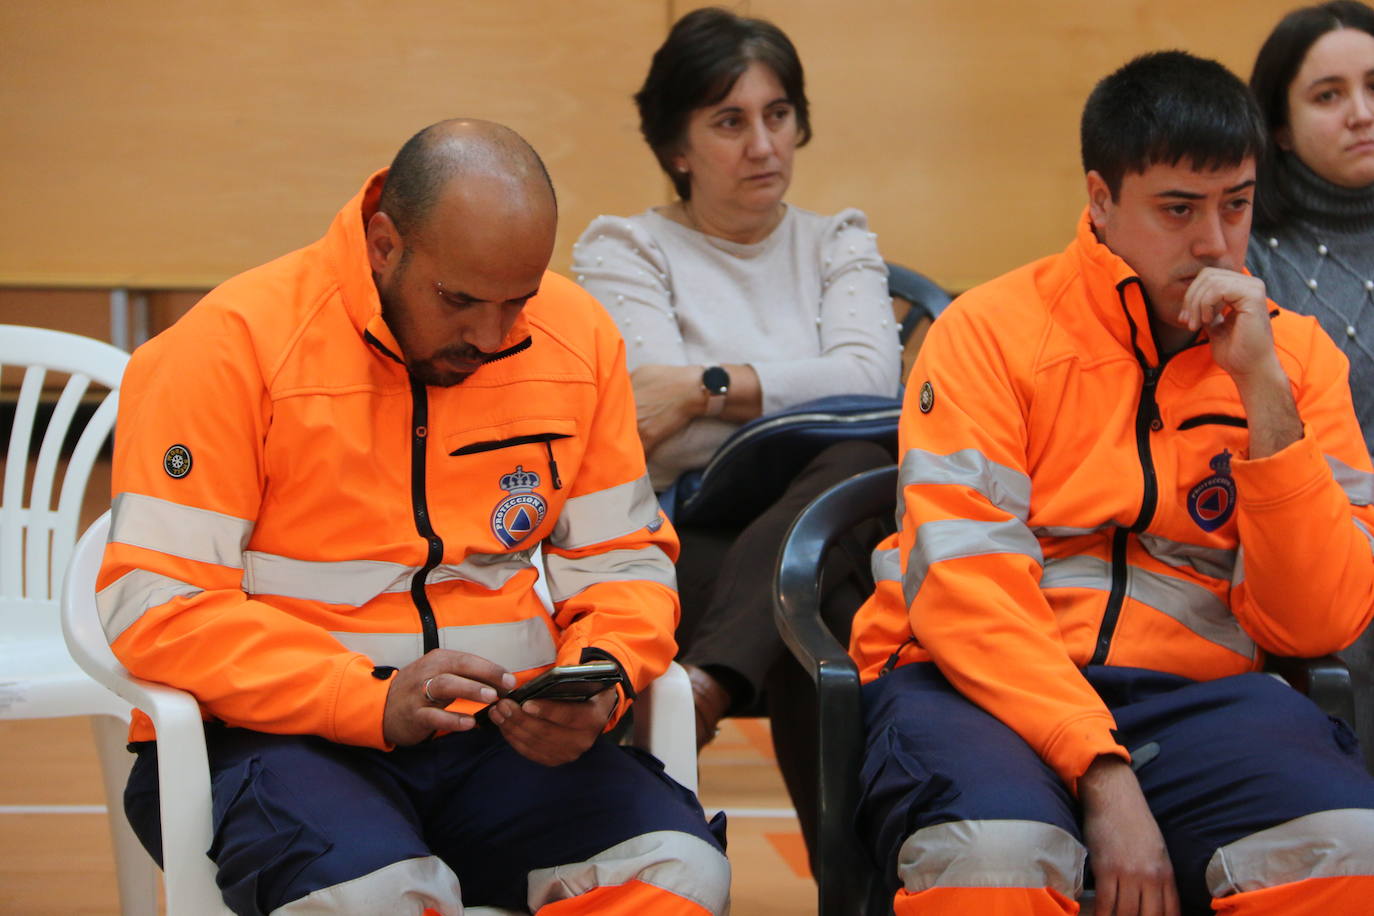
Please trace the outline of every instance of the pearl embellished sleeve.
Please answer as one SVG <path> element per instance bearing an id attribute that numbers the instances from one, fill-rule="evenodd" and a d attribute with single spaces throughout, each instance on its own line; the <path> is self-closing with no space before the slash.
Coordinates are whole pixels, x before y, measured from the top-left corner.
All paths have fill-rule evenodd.
<path id="1" fill-rule="evenodd" d="M 611 315 L 626 342 L 626 357 L 629 370 L 648 364 L 683 365 L 690 363 L 674 313 L 674 296 L 668 282 L 668 261 L 658 243 L 641 223 L 620 217 L 600 216 L 590 224 L 573 248 L 573 269 L 578 283 L 598 299 Z"/>
<path id="2" fill-rule="evenodd" d="M 879 253 L 875 234 L 868 231 L 866 216 L 858 209 L 847 209 L 829 218 L 820 238 L 816 256 L 820 263 L 820 302 L 811 305 L 819 352 L 815 355 L 778 354 L 778 358 L 752 362 L 761 382 L 764 414 L 817 398 L 837 394 L 869 394 L 895 396 L 899 385 L 901 350 L 889 294 L 886 266 Z"/>
<path id="3" fill-rule="evenodd" d="M 790 206 L 783 220 L 767 239 L 747 245 L 707 236 L 651 210 L 631 217 L 599 217 L 591 223 L 574 248 L 573 269 L 578 282 L 602 302 L 625 338 L 629 370 L 648 364 L 711 366 L 748 363 L 759 376 L 764 414 L 817 398 L 842 394 L 896 394 L 901 354 L 887 287 L 886 269 L 862 211 L 850 209 L 828 217 Z M 700 417 L 657 447 L 648 464 L 656 487 L 662 487 L 681 471 L 703 466 L 737 424 Z"/>

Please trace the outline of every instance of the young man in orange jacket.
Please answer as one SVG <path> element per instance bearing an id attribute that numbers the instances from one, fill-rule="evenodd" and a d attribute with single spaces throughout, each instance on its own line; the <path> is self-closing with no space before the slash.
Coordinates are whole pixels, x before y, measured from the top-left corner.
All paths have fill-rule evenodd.
<path id="1" fill-rule="evenodd" d="M 608 316 L 573 283 L 546 271 L 557 225 L 553 189 L 538 155 L 510 129 L 480 121 L 446 121 L 421 131 L 341 211 L 323 240 L 228 281 L 133 356 L 123 386 L 114 459 L 114 515 L 97 598 L 114 651 L 133 674 L 191 691 L 206 717 L 217 832 L 211 850 L 226 903 L 237 913 L 460 913 L 465 905 L 554 914 L 722 913 L 728 903 L 729 867 L 692 794 L 663 775 L 661 766 L 602 737 L 638 690 L 663 671 L 674 655 L 676 538 L 659 511 L 645 471 L 621 340 Z M 600 660 L 619 667 L 619 683 L 584 702 L 501 699 L 480 728 L 473 713 L 551 666 Z M 156 761 L 148 719 L 137 715 L 130 738 L 139 750 L 125 798 L 132 824 L 155 857 L 160 856 Z M 534 546 L 542 545 L 553 615 L 535 594 Z"/>
<path id="2" fill-rule="evenodd" d="M 1082 115 L 1082 143 L 1089 204 L 1067 249 L 981 286 L 958 299 L 932 328 L 909 380 L 901 430 L 900 529 L 874 555 L 880 586 L 854 622 L 851 650 L 866 678 L 867 747 L 858 824 L 884 869 L 898 914 L 1075 914 L 1086 871 L 1095 879 L 1096 915 L 1366 913 L 1374 893 L 1374 783 L 1358 761 L 1351 731 L 1261 669 L 1266 654 L 1317 656 L 1350 644 L 1374 614 L 1374 477 L 1352 409 L 1344 359 L 1314 322 L 1274 307 L 1260 282 L 1243 272 L 1262 122 L 1243 84 L 1217 63 L 1170 52 L 1139 57 L 1097 85 Z"/>

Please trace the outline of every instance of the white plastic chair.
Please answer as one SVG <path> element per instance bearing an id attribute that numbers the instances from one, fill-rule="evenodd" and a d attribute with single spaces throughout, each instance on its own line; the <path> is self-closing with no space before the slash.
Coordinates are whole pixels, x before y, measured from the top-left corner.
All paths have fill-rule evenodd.
<path id="1" fill-rule="evenodd" d="M 695 714 L 690 682 L 685 670 L 674 661 L 666 671 L 643 691 L 635 701 L 632 740 L 635 746 L 647 749 L 664 763 L 666 773 L 695 794 L 698 790 L 697 751 L 695 739 Z M 545 576 L 541 574 L 533 587 L 547 610 L 552 613 L 552 601 Z M 530 561 L 542 571 L 543 567 L 542 548 L 536 547 Z"/>
<path id="2" fill-rule="evenodd" d="M 109 344 L 72 334 L 40 328 L 0 325 L 0 366 L 24 367 L 6 456 L 0 512 L 0 720 L 90 716 L 105 786 L 121 907 L 125 915 L 157 913 L 156 869 L 134 836 L 123 813 L 122 793 L 133 758 L 125 749 L 130 707 L 87 676 L 69 656 L 59 626 L 58 590 L 76 539 L 78 521 L 91 469 L 114 424 L 119 383 L 129 355 Z M 30 455 L 34 429 L 45 387 L 62 378 L 67 376 L 43 436 L 30 478 Z M 64 448 L 82 403 L 97 404 L 69 454 Z"/>
<path id="3" fill-rule="evenodd" d="M 199 707 L 190 693 L 132 677 L 111 651 L 100 623 L 95 600 L 95 585 L 108 535 L 108 511 L 89 527 L 76 546 L 63 588 L 61 623 L 72 656 L 89 675 L 152 718 L 158 737 L 157 746 L 166 897 L 168 916 L 205 916 L 228 913 L 215 882 L 215 866 L 206 854 L 211 845 L 212 825 L 209 768 Z M 669 775 L 696 793 L 697 783 L 694 713 L 690 685 L 686 671 L 674 662 L 666 672 L 641 693 L 635 704 L 634 743 L 661 758 Z"/>

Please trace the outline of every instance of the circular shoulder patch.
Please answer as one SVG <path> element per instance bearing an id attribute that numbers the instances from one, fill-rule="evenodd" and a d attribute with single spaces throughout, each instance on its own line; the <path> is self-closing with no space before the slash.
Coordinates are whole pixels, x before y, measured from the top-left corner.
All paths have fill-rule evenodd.
<path id="1" fill-rule="evenodd" d="M 927 379 L 923 384 L 920 390 L 919 401 L 919 408 L 924 413 L 928 413 L 932 410 L 935 399 L 933 384 Z"/>
<path id="2" fill-rule="evenodd" d="M 169 476 L 176 479 L 183 478 L 188 475 L 192 467 L 192 456 L 188 448 L 180 444 L 175 444 L 168 449 L 164 455 L 164 469 Z"/>

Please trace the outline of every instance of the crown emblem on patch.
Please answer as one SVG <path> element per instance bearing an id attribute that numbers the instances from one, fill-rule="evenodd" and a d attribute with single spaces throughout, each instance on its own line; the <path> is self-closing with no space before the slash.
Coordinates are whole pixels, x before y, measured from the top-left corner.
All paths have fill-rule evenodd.
<path id="1" fill-rule="evenodd" d="M 516 470 L 501 477 L 499 483 L 501 488 L 511 493 L 527 492 L 532 491 L 540 485 L 541 479 L 537 473 L 524 470 L 522 466 L 518 465 Z"/>
<path id="2" fill-rule="evenodd" d="M 547 511 L 547 504 L 541 496 L 533 490 L 541 484 L 541 478 L 537 473 L 525 470 L 518 464 L 515 470 L 499 477 L 499 486 L 509 494 L 497 504 L 493 511 L 491 519 L 491 529 L 502 545 L 512 549 L 530 536 L 543 520 Z"/>
<path id="3" fill-rule="evenodd" d="M 1194 522 L 1205 532 L 1216 531 L 1232 517 L 1236 503 L 1236 489 L 1230 467 L 1232 456 L 1229 450 L 1224 449 L 1207 462 L 1214 473 L 1195 486 L 1188 492 L 1187 509 Z"/>

